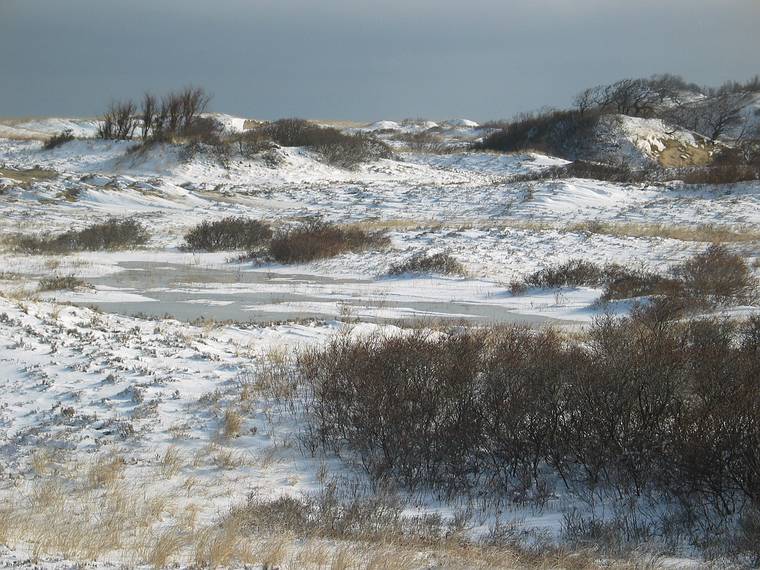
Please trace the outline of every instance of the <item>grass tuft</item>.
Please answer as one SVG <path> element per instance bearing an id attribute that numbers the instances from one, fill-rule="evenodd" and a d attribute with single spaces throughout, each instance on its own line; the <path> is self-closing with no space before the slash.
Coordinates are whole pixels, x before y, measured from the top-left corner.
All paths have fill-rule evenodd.
<path id="1" fill-rule="evenodd" d="M 68 275 L 66 276 L 56 276 L 40 279 L 38 286 L 38 291 L 73 290 L 84 288 L 92 288 L 92 285 L 81 279 L 73 275 Z"/>

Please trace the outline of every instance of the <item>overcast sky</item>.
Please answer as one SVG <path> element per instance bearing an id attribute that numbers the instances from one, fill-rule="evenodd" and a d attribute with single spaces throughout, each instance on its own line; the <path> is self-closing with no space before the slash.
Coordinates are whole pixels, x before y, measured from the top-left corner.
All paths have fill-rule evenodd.
<path id="1" fill-rule="evenodd" d="M 146 89 L 158 93 L 188 84 L 203 86 L 213 93 L 212 110 L 259 118 L 301 117 L 367 120 L 408 117 L 489 119 L 509 117 L 520 111 L 570 104 L 573 95 L 585 87 L 627 77 L 673 72 L 701 84 L 716 84 L 729 79 L 743 80 L 760 72 L 760 0 L 0 0 L 0 116 L 47 115 L 89 116 L 99 113 L 112 97 L 137 96 Z"/>

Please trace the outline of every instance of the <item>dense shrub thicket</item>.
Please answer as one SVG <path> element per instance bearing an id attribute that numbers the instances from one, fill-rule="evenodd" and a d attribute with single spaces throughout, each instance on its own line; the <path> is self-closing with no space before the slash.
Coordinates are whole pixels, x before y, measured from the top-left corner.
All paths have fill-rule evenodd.
<path id="1" fill-rule="evenodd" d="M 336 338 L 325 347 L 308 350 L 299 357 L 298 370 L 310 393 L 308 410 L 314 431 L 304 437 L 314 445 L 342 453 L 350 450 L 376 481 L 394 481 L 410 489 L 430 488 L 453 492 L 484 488 L 509 501 L 537 493 L 550 494 L 558 485 L 584 494 L 605 493 L 635 505 L 639 500 L 665 501 L 679 511 L 679 524 L 707 532 L 760 506 L 760 318 L 754 317 L 740 324 L 726 320 L 669 321 L 656 310 L 636 309 L 629 318 L 602 317 L 592 325 L 587 339 L 567 338 L 552 328 L 537 331 L 518 327 L 447 333 L 416 332 L 392 337 Z"/>
<path id="2" fill-rule="evenodd" d="M 520 294 L 530 287 L 550 288 L 587 286 L 605 288 L 601 299 L 606 301 L 653 295 L 663 297 L 683 309 L 690 307 L 701 307 L 751 302 L 755 299 L 757 283 L 748 264 L 742 257 L 729 251 L 723 245 L 713 244 L 703 252 L 695 255 L 684 262 L 671 267 L 669 275 L 661 275 L 648 270 L 624 267 L 618 264 L 601 265 L 581 259 L 572 259 L 560 264 L 543 268 L 512 284 L 513 293 Z"/>
<path id="3" fill-rule="evenodd" d="M 346 134 L 332 127 L 323 127 L 302 119 L 288 118 L 263 125 L 243 137 L 259 144 L 261 140 L 269 140 L 286 147 L 304 147 L 311 148 L 320 155 L 325 162 L 341 167 L 350 168 L 360 163 L 385 158 L 391 158 L 393 154 L 389 146 L 373 136 L 368 134 Z"/>
<path id="4" fill-rule="evenodd" d="M 428 130 L 416 132 L 394 132 L 391 138 L 396 141 L 404 143 L 407 148 L 413 152 L 435 154 L 442 154 L 454 152 L 462 148 L 445 142 L 437 130 L 429 129 Z"/>
<path id="5" fill-rule="evenodd" d="M 742 302 L 749 302 L 753 300 L 756 281 L 749 266 L 741 256 L 731 253 L 721 245 L 713 244 L 701 253 L 672 268 L 672 273 L 682 286 L 685 295 L 692 298 L 707 298 L 722 304 L 735 300 Z"/>
<path id="6" fill-rule="evenodd" d="M 269 224 L 257 220 L 234 216 L 214 221 L 204 221 L 194 227 L 184 235 L 185 242 L 184 247 L 191 250 L 214 251 L 227 250 L 243 250 L 250 252 L 263 245 L 273 236 Z"/>
<path id="7" fill-rule="evenodd" d="M 554 155 L 575 158 L 577 149 L 592 135 L 599 118 L 599 113 L 583 113 L 573 110 L 554 111 L 521 115 L 511 122 L 500 125 L 473 146 L 477 150 L 492 150 L 506 152 L 516 152 L 528 150 L 534 150 Z"/>
<path id="8" fill-rule="evenodd" d="M 372 248 L 384 247 L 390 242 L 385 235 L 378 233 L 370 233 L 357 228 L 343 228 L 330 224 L 318 221 L 312 221 L 293 228 L 283 230 L 277 233 L 271 241 L 269 247 L 269 254 L 274 260 L 284 263 L 299 263 L 332 257 L 350 251 L 360 251 Z"/>
<path id="9" fill-rule="evenodd" d="M 66 232 L 53 237 L 39 236 L 15 236 L 10 241 L 16 249 L 30 253 L 63 253 L 75 251 L 90 251 L 127 249 L 143 245 L 148 241 L 149 235 L 146 229 L 136 220 L 129 218 L 123 219 L 111 218 L 104 222 L 91 225 L 81 230 Z"/>
<path id="10" fill-rule="evenodd" d="M 752 158 L 752 162 L 746 162 L 735 153 L 731 153 L 711 165 L 679 168 L 664 168 L 651 164 L 643 167 L 633 168 L 625 164 L 608 164 L 584 160 L 576 160 L 565 165 L 553 167 L 513 176 L 511 182 L 526 182 L 572 178 L 582 178 L 620 183 L 637 184 L 645 183 L 654 184 L 676 181 L 682 181 L 688 184 L 729 184 L 760 179 L 760 158 Z"/>
<path id="11" fill-rule="evenodd" d="M 262 125 L 256 129 L 259 133 L 263 133 L 267 138 L 282 146 L 289 147 L 316 147 L 338 143 L 347 136 L 336 129 L 328 127 L 322 127 L 303 119 L 295 118 L 286 118 Z"/>
<path id="12" fill-rule="evenodd" d="M 615 263 L 603 265 L 580 259 L 571 259 L 564 263 L 543 268 L 529 275 L 523 280 L 512 283 L 511 287 L 513 294 L 523 294 L 529 287 L 548 288 L 573 287 L 604 287 L 602 300 L 607 301 L 633 298 L 642 296 L 655 295 L 683 296 L 683 289 L 676 280 L 643 269 L 627 268 Z"/>

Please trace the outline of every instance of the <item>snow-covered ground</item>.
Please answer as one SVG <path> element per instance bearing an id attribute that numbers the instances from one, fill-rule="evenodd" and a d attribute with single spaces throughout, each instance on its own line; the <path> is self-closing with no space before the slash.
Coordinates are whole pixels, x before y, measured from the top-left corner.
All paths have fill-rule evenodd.
<path id="1" fill-rule="evenodd" d="M 97 124 L 86 120 L 40 119 L 0 127 L 0 152 L 0 238 L 17 233 L 54 234 L 113 217 L 135 216 L 152 234 L 146 248 L 121 252 L 86 252 L 62 256 L 27 256 L 0 249 L 0 492 L 9 502 L 32 483 L 41 452 L 54 454 L 51 464 L 90 462 L 110 452 L 125 457 L 125 480 L 146 481 L 145 492 L 170 494 L 178 512 L 193 503 L 207 522 L 256 488 L 274 496 L 314 491 L 326 472 L 336 476 L 359 476 L 336 458 L 307 456 L 298 448 L 298 418 L 262 391 L 240 396 L 259 366 L 276 366 L 290 350 L 323 342 L 334 334 L 398 333 L 397 326 L 441 320 L 449 322 L 521 321 L 579 327 L 603 311 L 627 311 L 629 304 L 603 307 L 597 301 L 602 291 L 584 288 L 510 294 L 510 283 L 539 268 L 576 258 L 663 270 L 708 245 L 698 237 L 700 227 L 723 228 L 748 236 L 760 233 L 760 182 L 714 187 L 624 185 L 581 179 L 513 183 L 513 176 L 556 166 L 566 161 L 537 154 L 507 155 L 461 151 L 444 154 L 400 153 L 398 160 L 381 160 L 349 171 L 326 165 L 305 149 L 277 149 L 277 161 L 234 158 L 228 168 L 201 154 L 185 161 L 176 147 L 160 145 L 145 152 L 126 153 L 134 143 L 80 139 L 46 152 L 35 138 L 71 127 L 77 136 L 93 136 Z M 260 218 L 280 227 L 310 217 L 388 231 L 391 247 L 293 266 L 234 261 L 238 252 L 200 254 L 181 251 L 182 236 L 193 224 L 232 215 Z M 466 267 L 467 276 L 387 276 L 389 266 L 422 251 L 450 253 Z M 365 128 L 375 131 L 438 128 L 451 143 L 480 136 L 472 121 L 457 120 L 413 127 L 383 120 Z M 514 512 L 511 516 L 527 527 L 557 534 L 564 505 L 558 502 L 540 513 Z M 95 287 L 71 292 L 35 293 L 36 281 L 54 274 L 78 276 Z M 635 226 L 683 228 L 691 240 L 657 236 L 636 237 Z M 244 415 L 239 434 L 224 436 L 224 415 L 232 408 Z M 758 243 L 746 239 L 729 245 L 752 260 L 758 255 Z M 647 125 L 627 123 L 626 129 L 647 131 L 638 149 L 647 152 L 656 144 Z M 164 465 L 168 448 L 180 455 L 179 467 L 169 475 Z M 243 119 L 218 115 L 230 132 L 244 129 Z M 17 551 L 0 551 L 0 564 L 25 555 L 23 543 Z M 431 500 L 420 508 L 451 514 L 451 507 Z M 588 231 L 602 221 L 607 228 L 628 227 L 629 231 Z"/>

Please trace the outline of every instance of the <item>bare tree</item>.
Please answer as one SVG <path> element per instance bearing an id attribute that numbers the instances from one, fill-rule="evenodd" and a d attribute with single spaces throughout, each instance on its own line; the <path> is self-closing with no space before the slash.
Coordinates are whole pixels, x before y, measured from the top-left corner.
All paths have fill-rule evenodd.
<path id="1" fill-rule="evenodd" d="M 576 97 L 574 102 L 576 107 L 582 115 L 592 108 L 599 108 L 602 112 L 623 114 L 640 117 L 650 117 L 655 116 L 665 103 L 679 101 L 682 91 L 692 91 L 699 88 L 693 85 L 688 84 L 678 76 L 665 74 L 654 76 L 648 79 L 624 79 L 608 85 L 603 85 L 587 89 L 582 92 Z"/>
<path id="2" fill-rule="evenodd" d="M 130 100 L 112 103 L 102 117 L 98 132 L 99 138 L 123 140 L 132 139 L 139 125 L 141 138 L 146 141 L 149 137 L 160 140 L 190 132 L 198 118 L 206 109 L 211 98 L 202 88 L 187 87 L 181 91 L 169 93 L 160 99 L 148 92 L 144 94 L 139 106 Z"/>
<path id="3" fill-rule="evenodd" d="M 734 150 L 745 164 L 760 168 L 760 122 L 750 120 L 746 120 L 742 122 L 740 131 L 736 134 L 735 141 Z M 760 111 L 755 111 L 757 118 L 760 118 Z"/>
<path id="4" fill-rule="evenodd" d="M 655 75 L 648 80 L 649 85 L 658 93 L 662 102 L 669 100 L 672 102 L 676 102 L 680 101 L 685 93 L 700 94 L 704 92 L 704 89 L 693 83 L 688 83 L 679 75 L 667 74 Z"/>
<path id="5" fill-rule="evenodd" d="M 194 87 L 187 87 L 178 94 L 181 104 L 180 112 L 181 120 L 181 128 L 187 130 L 191 128 L 194 120 L 205 111 L 210 101 L 210 96 L 206 94 L 202 88 Z"/>
<path id="6" fill-rule="evenodd" d="M 577 95 L 574 100 L 574 104 L 582 117 L 590 110 L 596 106 L 596 88 L 588 88 Z"/>
<path id="7" fill-rule="evenodd" d="M 622 114 L 643 117 L 648 117 L 653 115 L 658 104 L 662 102 L 662 97 L 646 80 L 638 79 L 624 79 L 604 88 L 602 92 L 602 98 L 599 106 L 606 109 L 612 109 Z"/>
<path id="8" fill-rule="evenodd" d="M 154 131 L 156 120 L 156 116 L 158 112 L 158 101 L 156 97 L 150 93 L 146 92 L 143 97 L 141 111 L 141 118 L 142 122 L 141 127 L 141 135 L 143 140 L 147 140 L 148 136 Z"/>
<path id="9" fill-rule="evenodd" d="M 100 121 L 97 132 L 97 137 L 104 139 L 114 139 L 114 129 L 115 131 L 114 122 L 114 116 L 112 115 L 110 110 L 107 110 L 100 119 Z"/>
<path id="10" fill-rule="evenodd" d="M 747 93 L 739 92 L 737 93 L 727 93 L 709 96 L 696 101 L 682 102 L 676 105 L 665 114 L 665 118 L 671 122 L 715 140 L 725 136 L 734 129 L 742 125 L 743 119 L 742 114 L 744 109 L 749 102 L 751 96 Z M 736 139 L 743 138 L 743 133 L 732 137 Z"/>
<path id="11" fill-rule="evenodd" d="M 128 140 L 133 138 L 134 132 L 137 126 L 135 115 L 137 111 L 137 106 L 130 100 L 118 103 L 114 106 L 116 123 L 116 138 L 119 140 Z"/>
<path id="12" fill-rule="evenodd" d="M 730 95 L 720 96 L 711 100 L 707 106 L 704 119 L 705 125 L 711 139 L 716 140 L 735 127 L 739 126 L 742 121 L 742 112 L 749 101 L 749 96 L 745 93 L 738 93 Z"/>
<path id="13" fill-rule="evenodd" d="M 135 115 L 137 108 L 131 100 L 120 102 L 112 102 L 107 110 L 101 118 L 101 123 L 98 129 L 98 136 L 105 139 L 126 140 L 132 139 L 137 125 Z"/>
<path id="14" fill-rule="evenodd" d="M 716 89 L 711 90 L 711 95 L 722 95 L 742 93 L 748 94 L 749 93 L 755 93 L 760 92 L 760 76 L 757 75 L 743 83 L 735 81 L 728 81 Z"/>
<path id="15" fill-rule="evenodd" d="M 180 96 L 173 92 L 165 96 L 162 100 L 162 106 L 161 113 L 165 118 L 163 129 L 165 135 L 174 135 L 178 134 L 181 125 L 182 101 Z"/>
<path id="16" fill-rule="evenodd" d="M 168 108 L 164 99 L 156 102 L 157 106 L 156 112 L 153 119 L 152 133 L 154 140 L 163 140 L 167 134 L 168 114 Z"/>

